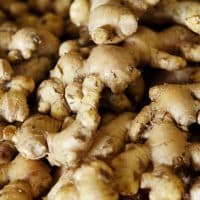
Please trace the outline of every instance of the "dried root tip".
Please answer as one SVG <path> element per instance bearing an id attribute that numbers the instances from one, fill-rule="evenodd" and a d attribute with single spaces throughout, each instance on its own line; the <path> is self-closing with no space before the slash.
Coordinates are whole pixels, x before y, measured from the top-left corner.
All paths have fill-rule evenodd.
<path id="1" fill-rule="evenodd" d="M 112 40 L 113 34 L 111 28 L 109 31 L 109 28 L 103 27 L 99 27 L 97 28 L 92 32 L 91 36 L 93 40 L 96 44 L 101 44 L 106 43 L 111 40 Z"/>

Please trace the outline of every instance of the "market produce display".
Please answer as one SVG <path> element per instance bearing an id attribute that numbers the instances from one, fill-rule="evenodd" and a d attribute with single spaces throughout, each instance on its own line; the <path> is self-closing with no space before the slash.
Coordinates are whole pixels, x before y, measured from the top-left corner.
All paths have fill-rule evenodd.
<path id="1" fill-rule="evenodd" d="M 0 0 L 0 200 L 200 200 L 200 46 L 200 0 Z"/>

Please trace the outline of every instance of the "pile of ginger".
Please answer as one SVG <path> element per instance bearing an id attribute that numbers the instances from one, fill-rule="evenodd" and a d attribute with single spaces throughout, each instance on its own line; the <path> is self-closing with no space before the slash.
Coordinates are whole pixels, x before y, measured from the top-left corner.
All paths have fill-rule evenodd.
<path id="1" fill-rule="evenodd" d="M 200 139 L 198 135 L 200 127 L 200 0 L 0 0 L 0 200 L 200 200 Z"/>

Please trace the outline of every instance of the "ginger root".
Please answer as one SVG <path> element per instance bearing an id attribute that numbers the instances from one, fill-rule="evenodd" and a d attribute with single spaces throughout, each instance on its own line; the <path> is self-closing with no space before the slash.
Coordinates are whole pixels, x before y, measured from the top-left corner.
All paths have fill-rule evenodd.
<path id="1" fill-rule="evenodd" d="M 34 199 L 38 197 L 46 191 L 50 186 L 52 179 L 50 174 L 50 170 L 48 166 L 46 164 L 39 160 L 35 161 L 26 159 L 19 155 L 11 162 L 0 166 L 0 174 L 1 172 L 0 184 L 3 185 L 7 184 L 9 182 L 10 184 L 5 188 L 9 188 L 9 185 L 18 186 L 14 184 L 17 181 L 24 181 L 26 186 L 27 184 L 30 186 L 31 192 L 28 194 L 31 195 Z M 0 192 L 4 192 L 5 190 L 4 189 Z"/>
<path id="2" fill-rule="evenodd" d="M 126 150 L 114 158 L 111 163 L 114 172 L 114 176 L 117 184 L 117 188 L 120 194 L 128 196 L 129 195 L 133 195 L 137 193 L 139 189 L 140 183 L 140 178 L 142 174 L 146 169 L 149 163 L 150 159 L 150 154 L 148 146 L 139 144 L 131 144 L 127 146 L 127 150 Z"/>
<path id="3" fill-rule="evenodd" d="M 141 188 L 145 188 L 150 189 L 149 199 L 152 200 L 158 200 L 162 199 L 173 200 L 181 200 L 183 196 L 184 192 L 184 186 L 180 179 L 168 168 L 165 166 L 156 166 L 152 172 L 147 172 L 142 175 L 141 186 Z"/>
<path id="4" fill-rule="evenodd" d="M 183 25 L 187 26 L 188 28 L 196 33 L 200 34 L 200 24 L 199 26 L 200 18 L 200 3 L 197 1 L 193 1 L 185 0 L 181 1 L 175 0 L 161 0 L 159 4 L 156 7 L 154 11 L 154 9 L 148 13 L 148 16 L 153 15 L 153 19 L 160 18 L 164 20 L 165 22 L 166 20 L 168 21 L 170 20 Z"/>
<path id="5" fill-rule="evenodd" d="M 96 44 L 111 44 L 118 43 L 122 41 L 126 38 L 132 35 L 137 30 L 138 24 L 138 18 L 150 7 L 156 4 L 160 0 L 150 0 L 152 1 L 143 0 L 138 2 L 122 0 L 106 0 L 102 1 L 96 0 L 76 0 L 71 4 L 70 11 L 70 17 L 73 23 L 79 26 L 87 26 L 92 39 Z"/>
<path id="6" fill-rule="evenodd" d="M 47 155 L 48 149 L 46 142 L 46 133 L 47 131 L 51 132 L 55 132 L 59 130 L 61 127 L 61 122 L 58 121 L 46 115 L 37 114 L 32 116 L 31 116 L 26 120 L 25 120 L 12 139 L 21 155 L 27 158 L 37 160 Z"/>
<path id="7" fill-rule="evenodd" d="M 101 126 L 100 127 L 97 131 L 96 135 L 95 136 L 93 144 L 88 154 L 88 158 L 94 157 L 104 159 L 109 159 L 116 155 L 124 146 L 125 142 L 127 138 L 127 133 L 129 125 L 134 116 L 132 113 L 123 113 L 116 117 L 106 124 Z M 119 127 L 115 129 L 114 127 Z"/>
<path id="8" fill-rule="evenodd" d="M 34 89 L 35 84 L 34 83 L 32 79 L 25 76 L 14 76 L 14 73 L 12 68 L 9 63 L 5 60 L 1 59 L 0 62 L 0 73 L 1 71 L 0 78 L 1 85 L 0 94 L 0 114 L 1 118 L 5 119 L 6 121 L 11 122 L 17 121 L 22 122 L 28 117 L 29 113 L 29 107 L 27 101 L 27 97 Z"/>

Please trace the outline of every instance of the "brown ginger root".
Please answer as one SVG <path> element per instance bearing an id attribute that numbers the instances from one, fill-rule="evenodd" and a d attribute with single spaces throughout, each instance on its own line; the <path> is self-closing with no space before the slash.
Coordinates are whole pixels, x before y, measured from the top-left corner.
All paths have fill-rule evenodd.
<path id="1" fill-rule="evenodd" d="M 140 27 L 137 33 L 128 39 L 126 41 L 123 46 L 105 45 L 100 45 L 95 47 L 91 50 L 88 58 L 85 61 L 80 52 L 76 52 L 77 44 L 73 44 L 70 51 L 62 56 L 58 61 L 55 67 L 50 73 L 50 77 L 60 79 L 64 85 L 70 88 L 70 84 L 78 86 L 75 82 L 81 83 L 85 77 L 91 74 L 95 74 L 100 81 L 104 83 L 104 87 L 109 87 L 114 94 L 122 93 L 127 89 L 129 94 L 136 102 L 140 100 L 143 92 L 138 92 L 135 82 L 139 83 L 141 87 L 144 87 L 143 80 L 142 82 L 140 72 L 135 68 L 147 64 L 151 65 L 152 67 L 164 69 L 171 71 L 183 68 L 186 64 L 186 62 L 183 58 L 166 53 L 167 52 L 171 53 L 175 50 L 180 50 L 181 46 L 175 44 L 180 44 L 184 41 L 190 42 L 191 44 L 199 38 L 183 27 L 176 26 L 165 30 L 165 31 L 158 33 L 152 31 L 144 27 Z M 97 62 L 96 60 L 101 54 L 101 58 Z M 66 95 L 66 100 L 68 100 L 69 95 Z M 81 90 L 80 86 L 75 88 Z M 77 95 L 82 93 L 77 91 Z M 169 41 L 169 36 L 171 36 L 171 40 Z M 71 103 L 71 96 L 69 100 Z"/>
<path id="2" fill-rule="evenodd" d="M 2 118 L 9 122 L 19 121 L 20 122 L 24 121 L 29 114 L 29 107 L 27 103 L 27 97 L 34 89 L 34 83 L 32 79 L 24 76 L 14 76 L 14 73 L 12 68 L 9 63 L 5 60 L 1 59 L 0 66 L 1 75 L 0 73 L 1 86 L 0 105 L 0 114 Z"/>
<path id="3" fill-rule="evenodd" d="M 71 170 L 65 170 L 57 182 L 44 199 L 47 200 L 73 199 L 74 200 L 91 200 L 95 199 L 118 200 L 118 194 L 116 190 L 114 182 L 113 173 L 111 169 L 108 165 L 101 161 L 97 160 L 98 161 L 92 161 L 88 163 L 84 163 L 77 169 L 73 171 Z"/>
<path id="4" fill-rule="evenodd" d="M 39 159 L 47 155 L 48 149 L 46 142 L 46 138 L 45 135 L 47 131 L 50 132 L 55 132 L 59 130 L 61 126 L 61 122 L 58 121 L 46 115 L 37 114 L 30 117 L 26 120 L 24 122 L 13 137 L 12 139 L 14 142 L 18 150 L 21 154 L 23 156 L 30 159 Z"/>
<path id="5" fill-rule="evenodd" d="M 116 180 L 118 190 L 121 195 L 133 195 L 137 193 L 139 189 L 140 185 L 140 179 L 141 175 L 146 169 L 149 163 L 150 159 L 150 154 L 148 146 L 139 144 L 131 144 L 127 146 L 127 150 L 126 150 L 114 158 L 111 163 L 112 168 L 113 168 L 115 180 Z"/>
<path id="6" fill-rule="evenodd" d="M 97 130 L 92 147 L 89 152 L 88 155 L 89 158 L 94 157 L 102 159 L 108 159 L 113 158 L 116 154 L 120 152 L 120 151 L 124 146 L 125 142 L 127 138 L 127 133 L 129 126 L 130 123 L 134 116 L 132 113 L 123 113 L 113 119 L 109 122 L 102 126 Z M 115 127 L 119 127 L 117 128 L 115 130 Z"/>
<path id="7" fill-rule="evenodd" d="M 197 1 L 184 0 L 180 1 L 176 0 L 161 0 L 159 4 L 156 7 L 156 8 L 149 12 L 151 13 L 148 13 L 147 11 L 147 16 L 151 16 L 151 20 L 154 19 L 152 20 L 156 21 L 156 19 L 160 18 L 164 21 L 173 21 L 179 24 L 185 25 L 186 26 L 191 30 L 197 33 L 198 34 L 200 34 L 200 24 L 199 26 L 200 18 L 200 3 Z"/>
<path id="8" fill-rule="evenodd" d="M 53 79 L 49 79 L 42 82 L 39 87 L 37 92 L 38 102 L 39 100 L 38 107 L 38 111 L 42 113 L 50 113 L 52 117 L 56 118 L 57 119 L 63 119 L 67 116 L 69 115 L 70 111 L 69 107 L 67 103 L 64 98 L 64 86 L 60 80 L 55 78 Z"/>
<path id="9" fill-rule="evenodd" d="M 141 185 L 141 189 L 142 188 L 150 189 L 149 198 L 151 200 L 158 200 L 162 199 L 173 200 L 181 200 L 183 196 L 184 192 L 184 186 L 180 179 L 168 168 L 165 166 L 156 166 L 152 172 L 147 172 L 142 175 Z"/>
<path id="10" fill-rule="evenodd" d="M 6 183 L 10 182 L 11 184 L 16 181 L 23 181 L 30 185 L 31 193 L 29 193 L 32 197 L 36 198 L 38 197 L 46 191 L 50 186 L 52 179 L 50 174 L 50 170 L 48 166 L 46 164 L 39 160 L 35 161 L 26 159 L 19 155 L 13 160 L 13 161 L 7 164 L 1 165 L 0 168 L 1 175 L 0 182 L 1 185 L 5 185 Z"/>
<path id="11" fill-rule="evenodd" d="M 188 151 L 188 146 L 186 133 L 178 129 L 174 123 L 170 120 L 164 120 L 160 122 L 151 122 L 151 127 L 147 128 L 144 132 L 145 138 L 147 138 L 146 144 L 150 147 L 152 161 L 154 166 L 157 165 L 166 165 L 172 167 L 189 166 L 190 162 L 190 155 Z"/>
<path id="12" fill-rule="evenodd" d="M 115 189 L 114 181 L 113 177 L 113 173 L 110 167 L 103 162 L 98 160 L 97 161 L 89 162 L 91 163 L 82 164 L 81 167 L 76 170 L 74 176 L 74 182 L 77 188 L 79 195 L 79 200 L 87 200 L 99 199 L 110 200 L 117 200 L 118 198 L 118 194 Z"/>
<path id="13" fill-rule="evenodd" d="M 141 15 L 146 11 L 148 7 L 155 5 L 159 0 L 155 0 L 149 1 L 143 0 L 135 3 L 134 1 L 108 0 L 101 1 L 97 0 L 90 0 L 92 1 L 86 0 L 82 1 L 80 0 L 76 0 L 71 4 L 70 11 L 70 15 L 72 22 L 79 26 L 87 26 L 92 39 L 96 44 L 116 43 L 120 42 L 126 38 L 130 36 L 136 31 L 137 27 L 137 18 Z M 80 15 L 80 10 L 82 11 Z"/>
<path id="14" fill-rule="evenodd" d="M 84 81 L 82 91 L 83 89 L 83 96 L 82 100 L 81 105 L 74 121 L 67 127 L 58 134 L 50 134 L 52 133 L 47 134 L 47 141 L 49 152 L 49 156 L 48 158 L 51 163 L 52 164 L 60 166 L 60 165 L 64 165 L 68 167 L 76 167 L 83 158 L 88 151 L 92 143 L 95 131 L 100 121 L 100 117 L 97 109 L 99 102 L 100 97 L 99 96 L 102 90 L 102 83 L 97 81 L 96 77 L 92 76 L 88 76 Z"/>
<path id="15" fill-rule="evenodd" d="M 25 28 L 27 27 L 19 29 L 14 35 L 13 35 L 8 47 L 10 51 L 9 54 L 9 58 L 12 62 L 13 61 L 23 58 L 24 59 L 30 59 L 35 51 L 38 56 L 50 56 L 50 57 L 57 54 L 59 43 L 58 39 L 51 33 L 45 30 L 40 30 L 33 28 Z"/>
<path id="16" fill-rule="evenodd" d="M 183 85 L 177 84 L 166 84 L 152 87 L 149 92 L 149 95 L 152 102 L 150 105 L 144 107 L 140 113 L 136 117 L 133 121 L 130 130 L 129 134 L 130 138 L 134 141 L 138 139 L 139 135 L 153 119 L 158 120 L 162 120 L 168 112 L 175 121 L 182 129 L 187 130 L 189 125 L 195 123 L 199 123 L 198 110 L 199 112 L 199 102 L 195 98 L 199 99 L 199 83 L 195 83 L 193 84 L 187 84 Z"/>

